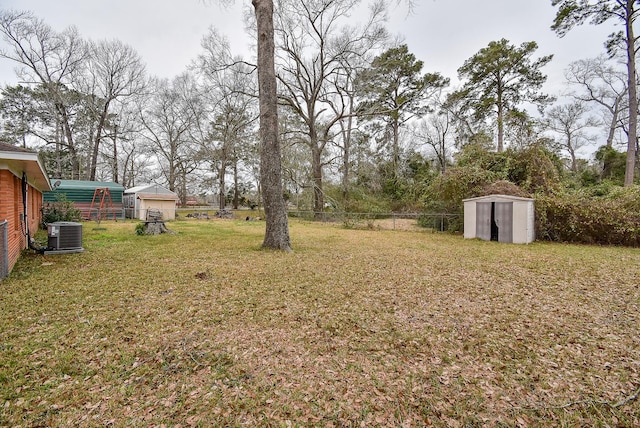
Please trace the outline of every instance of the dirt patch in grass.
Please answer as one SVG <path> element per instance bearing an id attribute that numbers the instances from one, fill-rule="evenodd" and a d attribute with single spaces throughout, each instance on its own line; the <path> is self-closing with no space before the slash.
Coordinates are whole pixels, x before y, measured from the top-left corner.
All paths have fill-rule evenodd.
<path id="1" fill-rule="evenodd" d="M 264 223 L 239 221 L 171 222 L 175 235 L 135 236 L 134 223 L 105 223 L 106 231 L 85 230 L 83 254 L 41 257 L 27 253 L 0 288 L 0 426 L 514 426 L 640 426 L 640 339 L 636 331 L 640 322 L 639 249 L 536 244 L 522 246 L 467 240 L 446 234 L 344 229 L 336 225 L 292 222 L 293 255 L 260 250 Z"/>

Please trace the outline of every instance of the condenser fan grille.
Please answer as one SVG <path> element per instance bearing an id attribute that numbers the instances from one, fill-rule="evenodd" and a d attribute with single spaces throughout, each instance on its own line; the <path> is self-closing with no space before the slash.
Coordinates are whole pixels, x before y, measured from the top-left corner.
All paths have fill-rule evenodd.
<path id="1" fill-rule="evenodd" d="M 70 250 L 82 248 L 82 224 L 73 222 L 56 222 L 48 224 L 48 247 L 54 250 Z"/>

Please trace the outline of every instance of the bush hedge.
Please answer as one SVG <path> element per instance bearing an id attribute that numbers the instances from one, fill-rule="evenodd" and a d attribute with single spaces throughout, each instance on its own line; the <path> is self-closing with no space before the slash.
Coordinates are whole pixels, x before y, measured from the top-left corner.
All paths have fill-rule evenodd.
<path id="1" fill-rule="evenodd" d="M 46 205 L 42 208 L 42 223 L 43 229 L 47 229 L 47 224 L 60 221 L 71 221 L 76 222 L 81 221 L 81 212 L 74 206 L 73 202 L 68 200 L 65 194 L 58 194 L 56 197 L 56 202 L 50 203 Z"/>
<path id="2" fill-rule="evenodd" d="M 580 192 L 542 195 L 536 195 L 536 232 L 538 239 L 563 242 L 610 245 L 619 245 L 640 247 L 640 187 L 636 186 L 631 188 L 619 188 L 604 196 L 594 196 Z"/>

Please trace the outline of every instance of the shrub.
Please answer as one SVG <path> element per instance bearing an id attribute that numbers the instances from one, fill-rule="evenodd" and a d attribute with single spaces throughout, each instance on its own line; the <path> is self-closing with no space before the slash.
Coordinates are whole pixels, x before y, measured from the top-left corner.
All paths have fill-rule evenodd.
<path id="1" fill-rule="evenodd" d="M 463 167 L 451 168 L 431 182 L 422 198 L 423 203 L 427 212 L 452 213 L 461 213 L 463 209 L 462 199 L 475 196 L 481 192 L 483 188 L 491 183 L 496 181 L 498 177 L 495 173 L 473 166 L 467 166 Z"/>
<path id="2" fill-rule="evenodd" d="M 477 193 L 473 196 L 483 196 L 494 195 L 496 194 L 513 196 L 530 198 L 532 196 L 523 190 L 518 186 L 508 181 L 501 180 L 490 184 L 486 185 Z"/>
<path id="3" fill-rule="evenodd" d="M 432 181 L 421 198 L 424 208 L 424 215 L 418 220 L 418 224 L 424 227 L 435 227 L 434 214 L 459 214 L 448 218 L 444 222 L 446 230 L 452 232 L 461 232 L 463 227 L 463 199 L 479 195 L 489 185 L 498 179 L 498 175 L 493 172 L 473 166 L 463 166 L 449 169 L 443 174 Z M 437 224 L 440 229 L 440 221 L 438 216 Z"/>
<path id="4" fill-rule="evenodd" d="M 521 188 L 533 193 L 541 191 L 557 190 L 560 186 L 562 165 L 560 159 L 541 144 L 535 144 L 522 148 L 510 148 L 502 152 L 494 152 L 478 145 L 466 145 L 457 156 L 458 166 L 466 168 L 473 167 L 492 172 L 495 180 L 506 180 L 515 184 Z"/>
<path id="5" fill-rule="evenodd" d="M 369 193 L 363 188 L 358 186 L 351 187 L 348 200 L 344 196 L 340 194 L 340 189 L 327 186 L 334 191 L 328 192 L 335 200 L 339 201 L 340 209 L 352 213 L 371 213 L 388 212 L 392 210 L 390 202 L 388 198 L 381 195 L 377 195 Z"/>
<path id="6" fill-rule="evenodd" d="M 42 224 L 44 230 L 47 226 L 50 223 L 61 221 L 81 221 L 81 212 L 73 204 L 73 202 L 68 200 L 65 194 L 56 194 L 56 202 L 50 203 L 42 207 Z"/>
<path id="7" fill-rule="evenodd" d="M 141 236 L 145 234 L 145 228 L 144 230 L 145 223 L 141 222 L 136 224 L 135 231 L 136 235 L 137 235 Z"/>
<path id="8" fill-rule="evenodd" d="M 539 195 L 536 199 L 536 230 L 539 238 L 553 241 L 610 245 L 640 246 L 640 188 L 636 187 L 628 189 L 623 189 L 611 193 L 605 197 L 596 197 L 583 193 Z"/>
<path id="9" fill-rule="evenodd" d="M 616 151 L 616 150 L 611 147 L 606 146 L 602 146 L 595 152 L 595 159 L 600 162 L 601 168 L 601 179 L 608 179 L 616 183 L 621 184 L 624 182 L 626 163 L 626 153 Z"/>
<path id="10" fill-rule="evenodd" d="M 504 153 L 508 158 L 506 171 L 508 180 L 522 188 L 532 193 L 553 191 L 559 189 L 561 185 L 561 178 L 560 173 L 562 166 L 558 157 L 540 145 L 533 145 L 520 150 L 508 150 Z"/>

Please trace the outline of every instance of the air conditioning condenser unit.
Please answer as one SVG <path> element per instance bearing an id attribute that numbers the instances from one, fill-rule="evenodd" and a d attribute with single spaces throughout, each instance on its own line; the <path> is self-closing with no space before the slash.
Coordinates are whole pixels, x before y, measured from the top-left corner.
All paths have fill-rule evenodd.
<path id="1" fill-rule="evenodd" d="M 44 254 L 50 254 L 71 253 L 82 252 L 85 250 L 82 246 L 82 224 L 74 222 L 54 222 L 47 225 L 48 235 L 48 246 Z"/>

